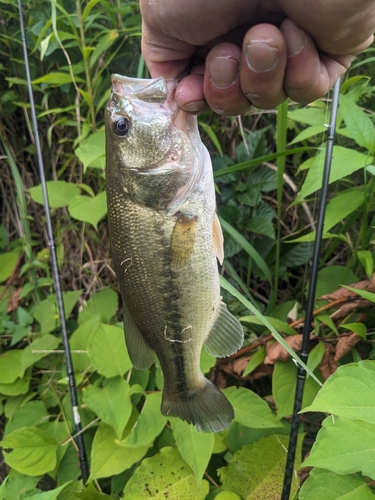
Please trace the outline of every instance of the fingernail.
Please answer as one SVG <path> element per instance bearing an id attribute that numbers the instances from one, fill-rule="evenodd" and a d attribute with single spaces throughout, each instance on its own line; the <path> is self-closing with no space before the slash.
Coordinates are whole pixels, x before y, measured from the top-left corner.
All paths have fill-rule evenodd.
<path id="1" fill-rule="evenodd" d="M 305 46 L 307 41 L 306 34 L 292 23 L 285 20 L 285 24 L 287 24 L 287 29 L 284 30 L 284 37 L 286 42 L 287 50 L 287 57 L 293 57 L 301 53 Z"/>
<path id="2" fill-rule="evenodd" d="M 181 108 L 183 111 L 191 113 L 198 113 L 204 109 L 205 105 L 205 103 L 199 102 L 189 102 L 191 103 L 184 104 Z"/>
<path id="3" fill-rule="evenodd" d="M 276 65 L 279 59 L 279 53 L 278 49 L 267 44 L 263 42 L 254 42 L 246 46 L 245 51 L 245 58 L 248 65 L 251 70 L 257 73 L 261 73 L 271 71 Z"/>
<path id="4" fill-rule="evenodd" d="M 211 81 L 213 85 L 219 89 L 225 89 L 231 86 L 237 81 L 239 73 L 239 65 L 238 61 L 228 57 L 217 57 L 213 58 L 209 65 L 208 69 Z"/>

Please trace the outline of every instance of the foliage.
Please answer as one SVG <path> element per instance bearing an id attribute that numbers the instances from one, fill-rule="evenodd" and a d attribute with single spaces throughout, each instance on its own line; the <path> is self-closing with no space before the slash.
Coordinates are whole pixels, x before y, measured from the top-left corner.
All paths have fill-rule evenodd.
<path id="1" fill-rule="evenodd" d="M 5 78 L 0 82 L 1 197 L 0 254 L 0 411 L 4 427 L 0 437 L 6 466 L 1 472 L 0 498 L 9 499 L 184 498 L 230 500 L 280 497 L 296 380 L 295 351 L 300 351 L 303 310 L 308 284 L 305 267 L 311 259 L 315 229 L 314 197 L 320 186 L 325 142 L 326 103 L 320 100 L 308 106 L 282 105 L 276 124 L 273 113 L 253 113 L 241 120 L 205 114 L 199 118 L 203 138 L 211 152 L 218 195 L 218 210 L 225 236 L 225 259 L 222 271 L 222 294 L 245 328 L 246 345 L 238 354 L 219 362 L 203 351 L 201 361 L 202 371 L 222 388 L 235 409 L 235 419 L 227 431 L 204 435 L 183 421 L 162 416 L 159 410 L 163 380 L 159 366 L 141 372 L 132 368 L 125 346 L 115 277 L 111 267 L 106 224 L 105 165 L 103 110 L 109 94 L 111 72 L 147 77 L 139 51 L 140 21 L 137 2 L 28 0 L 23 4 L 32 77 L 47 178 L 47 188 L 53 221 L 85 443 L 89 454 L 90 478 L 86 486 L 80 479 L 72 413 L 57 307 L 50 270 L 50 256 L 45 234 L 42 196 L 34 162 L 35 142 L 31 126 L 16 2 L 3 1 L 0 16 L 0 68 Z M 373 403 L 374 355 L 373 344 L 374 260 L 374 157 L 373 91 L 364 58 L 343 82 L 330 182 L 331 190 L 326 214 L 307 378 L 295 470 L 311 448 L 302 466 L 314 467 L 300 490 L 295 477 L 291 493 L 302 500 L 321 498 L 372 498 L 374 430 Z"/>

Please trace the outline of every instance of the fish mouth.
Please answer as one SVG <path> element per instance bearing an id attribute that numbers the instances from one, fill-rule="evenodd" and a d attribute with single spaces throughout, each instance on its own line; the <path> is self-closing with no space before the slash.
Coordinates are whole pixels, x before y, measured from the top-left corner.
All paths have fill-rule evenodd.
<path id="1" fill-rule="evenodd" d="M 174 94 L 178 82 L 175 80 L 166 80 L 162 77 L 154 79 L 143 79 L 124 76 L 118 74 L 114 74 L 111 76 L 112 86 L 112 92 L 128 99 L 136 98 L 142 101 L 150 103 L 162 103 L 166 102 L 171 105 L 174 101 Z M 170 106 L 171 109 L 175 106 Z"/>

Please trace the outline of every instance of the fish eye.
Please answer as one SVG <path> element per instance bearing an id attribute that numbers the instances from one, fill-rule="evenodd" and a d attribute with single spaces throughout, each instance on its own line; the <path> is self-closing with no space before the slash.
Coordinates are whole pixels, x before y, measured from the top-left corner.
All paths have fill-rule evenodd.
<path id="1" fill-rule="evenodd" d="M 131 121 L 129 117 L 122 116 L 114 122 L 114 130 L 116 134 L 120 137 L 126 137 L 128 134 L 130 130 L 131 125 Z"/>

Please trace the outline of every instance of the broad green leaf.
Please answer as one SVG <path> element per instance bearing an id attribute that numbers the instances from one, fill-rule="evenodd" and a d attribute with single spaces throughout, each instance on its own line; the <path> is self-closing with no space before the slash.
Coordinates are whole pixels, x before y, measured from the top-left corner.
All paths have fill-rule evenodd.
<path id="1" fill-rule="evenodd" d="M 11 420 L 7 424 L 5 428 L 4 438 L 14 431 L 20 428 L 30 426 L 36 426 L 40 423 L 49 420 L 50 416 L 43 401 L 38 400 L 36 401 L 31 401 L 27 403 L 22 407 L 15 411 Z"/>
<path id="2" fill-rule="evenodd" d="M 261 346 L 252 356 L 249 361 L 242 375 L 242 377 L 244 377 L 249 374 L 253 372 L 258 366 L 262 364 L 266 356 L 266 348 L 265 346 Z"/>
<path id="3" fill-rule="evenodd" d="M 243 446 L 239 451 L 235 452 L 232 459 L 227 467 L 223 467 L 218 470 L 222 483 L 222 489 L 232 491 L 236 493 L 242 498 L 247 500 L 270 499 L 279 499 L 281 495 L 288 444 L 288 437 L 281 435 L 273 435 L 259 440 L 252 444 Z M 301 433 L 298 438 L 296 457 L 294 465 L 294 470 L 299 469 L 303 436 Z M 298 489 L 298 483 L 296 475 L 294 473 L 291 488 L 291 498 L 293 498 Z"/>
<path id="4" fill-rule="evenodd" d="M 288 325 L 285 321 L 269 316 L 262 316 L 267 319 L 272 326 L 277 330 L 281 332 L 285 333 L 289 335 L 296 335 L 296 330 Z M 241 322 L 259 325 L 264 325 L 264 322 L 259 319 L 258 317 L 254 316 L 245 316 L 240 318 L 239 318 Z"/>
<path id="5" fill-rule="evenodd" d="M 31 392 L 26 395 L 22 395 L 14 397 L 8 397 L 4 407 L 4 411 L 5 415 L 8 419 L 12 419 L 13 416 L 15 411 L 23 406 L 29 401 L 33 399 L 37 394 L 36 392 Z"/>
<path id="6" fill-rule="evenodd" d="M 37 305 L 34 312 L 34 316 L 41 325 L 40 333 L 44 334 L 49 333 L 56 329 L 60 323 L 59 314 L 57 307 L 57 300 L 55 294 L 51 294 L 44 300 Z M 82 291 L 69 291 L 67 292 L 63 292 L 63 298 L 65 315 L 65 319 L 68 319 Z"/>
<path id="7" fill-rule="evenodd" d="M 21 495 L 25 495 L 26 493 L 35 489 L 37 485 L 41 478 L 40 476 L 34 477 L 29 476 L 21 474 L 16 474 L 11 477 L 7 476 L 0 487 L 0 498 L 3 500 L 13 500 L 17 499 L 22 498 Z"/>
<path id="8" fill-rule="evenodd" d="M 94 438 L 91 453 L 91 472 L 90 479 L 94 479 L 116 475 L 129 468 L 135 463 L 142 459 L 149 447 L 149 445 L 136 448 L 130 448 L 120 445 L 115 432 L 110 426 L 102 422 L 99 426 Z"/>
<path id="9" fill-rule="evenodd" d="M 271 273 L 269 268 L 261 256 L 249 242 L 234 228 L 231 225 L 221 218 L 220 217 L 220 222 L 223 229 L 225 231 L 237 242 L 241 245 L 241 246 L 256 263 L 260 269 L 264 274 L 267 280 L 271 283 L 272 281 Z"/>
<path id="10" fill-rule="evenodd" d="M 30 367 L 45 356 L 49 355 L 52 351 L 56 350 L 60 343 L 61 339 L 50 334 L 46 334 L 36 339 L 27 347 L 22 350 L 22 365 L 25 370 Z"/>
<path id="11" fill-rule="evenodd" d="M 214 433 L 204 433 L 197 431 L 196 427 L 185 422 L 177 418 L 173 418 L 171 421 L 173 431 L 173 435 L 176 441 L 177 448 L 182 456 L 193 472 L 197 481 L 197 485 L 201 487 L 202 478 L 205 471 L 211 458 L 214 446 Z"/>
<path id="12" fill-rule="evenodd" d="M 338 417 L 329 416 L 324 421 L 309 456 L 301 466 L 310 466 L 328 469 L 339 474 L 349 474 L 360 472 L 365 476 L 375 479 L 374 459 L 375 439 L 375 426 L 366 422 Z"/>
<path id="13" fill-rule="evenodd" d="M 58 445 L 54 438 L 44 431 L 35 427 L 24 427 L 13 432 L 1 443 L 6 461 L 10 467 L 23 474 L 34 476 L 42 475 L 54 469 L 57 461 L 56 454 Z"/>
<path id="14" fill-rule="evenodd" d="M 0 283 L 6 281 L 12 274 L 17 264 L 21 251 L 19 249 L 9 252 L 5 252 L 0 255 Z"/>
<path id="15" fill-rule="evenodd" d="M 71 83 L 72 82 L 72 78 L 70 74 L 71 73 L 55 72 L 51 72 L 43 76 L 32 81 L 33 84 L 36 85 L 42 83 L 46 83 L 49 85 L 63 85 L 67 83 Z M 83 82 L 82 78 L 75 76 L 75 79 L 77 83 L 79 82 Z"/>
<path id="16" fill-rule="evenodd" d="M 351 190 L 346 190 L 338 194 L 329 201 L 326 208 L 323 233 L 328 233 L 329 230 L 337 224 L 342 221 L 350 214 L 359 208 L 365 202 L 363 193 Z M 292 240 L 289 242 L 306 242 L 315 240 L 316 233 L 314 230 L 313 232 Z"/>
<path id="17" fill-rule="evenodd" d="M 153 457 L 144 459 L 131 478 L 126 485 L 124 491 L 124 497 L 127 500 L 182 500 L 204 500 L 209 490 L 209 485 L 207 481 L 203 481 L 201 487 L 197 486 L 195 477 L 191 470 L 181 456 L 176 448 L 164 447 Z"/>
<path id="18" fill-rule="evenodd" d="M 52 208 L 58 208 L 65 207 L 69 205 L 73 198 L 80 194 L 79 188 L 73 183 L 68 183 L 65 181 L 46 181 L 49 205 Z M 29 188 L 30 195 L 34 202 L 44 205 L 44 201 L 42 192 L 41 185 Z"/>
<path id="19" fill-rule="evenodd" d="M 15 396 L 22 395 L 27 393 L 29 388 L 31 376 L 31 368 L 26 372 L 22 378 L 18 378 L 12 383 L 7 384 L 3 383 L 0 383 L 0 393 L 9 396 Z"/>
<path id="20" fill-rule="evenodd" d="M 92 315 L 90 319 L 80 325 L 73 333 L 70 339 L 70 347 L 71 345 L 73 363 L 76 370 L 83 372 L 91 365 L 91 361 L 88 355 L 88 347 L 90 343 L 92 335 L 101 327 L 98 316 Z M 94 366 L 91 371 L 95 370 Z"/>
<path id="21" fill-rule="evenodd" d="M 323 124 L 318 124 L 309 127 L 305 129 L 296 136 L 292 141 L 288 143 L 289 146 L 303 141 L 326 131 L 326 126 Z"/>
<path id="22" fill-rule="evenodd" d="M 30 500 L 57 500 L 59 497 L 60 493 L 61 493 L 68 487 L 71 482 L 62 485 L 61 486 L 49 491 L 43 492 L 38 493 L 29 497 L 26 497 Z"/>
<path id="23" fill-rule="evenodd" d="M 374 125 L 367 114 L 357 105 L 356 105 L 351 98 L 345 95 L 340 95 L 340 110 L 351 138 L 355 140 L 358 145 L 363 147 L 372 153 L 375 143 L 375 132 Z"/>
<path id="24" fill-rule="evenodd" d="M 121 439 L 124 430 L 132 412 L 132 403 L 129 394 L 129 384 L 122 377 L 114 377 L 108 381 L 106 385 L 101 388 L 94 385 L 89 385 L 84 392 L 83 402 L 96 413 L 101 420 L 111 426 L 116 432 L 118 439 Z"/>
<path id="25" fill-rule="evenodd" d="M 364 339 L 366 339 L 367 329 L 366 325 L 365 324 L 360 322 L 355 322 L 357 323 L 348 323 L 340 324 L 340 327 L 355 333 L 360 336 Z"/>
<path id="26" fill-rule="evenodd" d="M 293 414 L 293 410 L 296 386 L 297 372 L 297 367 L 291 358 L 286 361 L 279 361 L 275 363 L 272 378 L 272 392 L 276 403 L 278 419 Z M 310 376 L 306 380 L 303 394 L 302 409 L 311 404 L 319 390 L 320 386 Z"/>
<path id="27" fill-rule="evenodd" d="M 79 323 L 81 324 L 90 319 L 94 315 L 98 315 L 101 322 L 104 323 L 110 323 L 111 320 L 116 313 L 118 308 L 118 295 L 112 288 L 106 288 L 101 290 L 94 295 L 87 301 L 87 305 L 82 310 L 79 315 Z"/>
<path id="28" fill-rule="evenodd" d="M 71 216 L 76 219 L 81 221 L 91 223 L 97 230 L 97 225 L 100 220 L 107 214 L 107 208 L 106 193 L 103 191 L 93 198 L 88 196 L 76 196 L 71 202 L 69 206 L 69 211 Z"/>
<path id="29" fill-rule="evenodd" d="M 319 499 L 330 500 L 374 500 L 375 496 L 370 489 L 364 480 L 358 476 L 354 475 L 339 475 L 323 469 L 314 468 L 310 473 L 307 479 L 303 484 L 299 494 L 299 500 L 315 500 Z"/>
<path id="30" fill-rule="evenodd" d="M 217 495 L 215 496 L 215 500 L 241 500 L 241 499 L 236 493 L 228 491 L 222 491 Z"/>
<path id="31" fill-rule="evenodd" d="M 167 421 L 167 418 L 161 414 L 160 410 L 162 394 L 161 392 L 154 392 L 146 395 L 146 399 L 141 412 L 129 435 L 119 444 L 122 446 L 134 448 L 142 447 L 150 445 L 154 440 L 162 431 Z"/>
<path id="32" fill-rule="evenodd" d="M 339 367 L 334 374 L 330 376 L 312 403 L 302 411 L 315 411 L 331 413 L 339 416 L 375 424 L 375 402 L 374 398 L 375 390 L 375 361 L 366 360 L 358 363 L 352 363 Z"/>
<path id="33" fill-rule="evenodd" d="M 99 328 L 92 334 L 90 343 L 88 347 L 88 354 L 92 363 L 98 372 L 108 378 L 123 374 L 131 368 L 132 366 L 125 344 L 123 329 L 116 326 L 101 324 Z"/>
<path id="34" fill-rule="evenodd" d="M 304 108 L 301 108 L 288 112 L 288 119 L 302 123 L 312 126 L 320 126 L 325 123 L 326 118 L 324 109 L 313 106 L 309 106 Z"/>
<path id="35" fill-rule="evenodd" d="M 81 142 L 80 146 L 75 150 L 75 153 L 83 164 L 85 172 L 88 167 L 93 165 L 97 166 L 101 166 L 103 169 L 105 165 L 105 131 L 101 130 L 92 134 Z"/>
<path id="36" fill-rule="evenodd" d="M 200 367 L 202 371 L 204 374 L 209 372 L 211 368 L 215 367 L 216 362 L 216 358 L 207 353 L 206 349 L 202 349 L 200 359 Z"/>
<path id="37" fill-rule="evenodd" d="M 318 274 L 318 278 L 315 297 L 316 299 L 322 295 L 331 293 L 337 289 L 341 285 L 347 285 L 358 281 L 358 279 L 347 267 L 335 265 L 330 265 L 320 270 Z M 306 289 L 309 287 L 307 285 Z"/>
<path id="38" fill-rule="evenodd" d="M 275 414 L 271 410 L 268 404 L 259 396 L 249 389 L 243 388 L 230 387 L 223 391 L 233 406 L 235 413 L 234 419 L 238 422 L 248 427 L 259 428 L 268 428 L 281 427 L 284 425 L 278 421 Z"/>
<path id="39" fill-rule="evenodd" d="M 346 288 L 350 290 L 363 298 L 371 302 L 375 303 L 375 293 L 370 292 L 366 290 L 363 290 L 355 288 L 348 286 L 344 286 L 344 288 Z"/>
<path id="40" fill-rule="evenodd" d="M 342 147 L 343 146 L 334 146 L 329 183 L 330 184 L 351 174 L 371 164 L 373 160 L 372 158 L 355 150 Z M 325 151 L 322 151 L 315 157 L 313 162 L 309 169 L 303 185 L 294 203 L 297 203 L 304 199 L 316 191 L 321 188 L 322 176 L 323 172 Z"/>
<path id="41" fill-rule="evenodd" d="M 23 351 L 18 349 L 16 350 L 9 350 L 4 353 L 0 354 L 0 384 L 9 384 L 15 382 L 18 377 L 23 377 L 25 369 L 23 367 L 22 363 L 22 359 Z"/>

